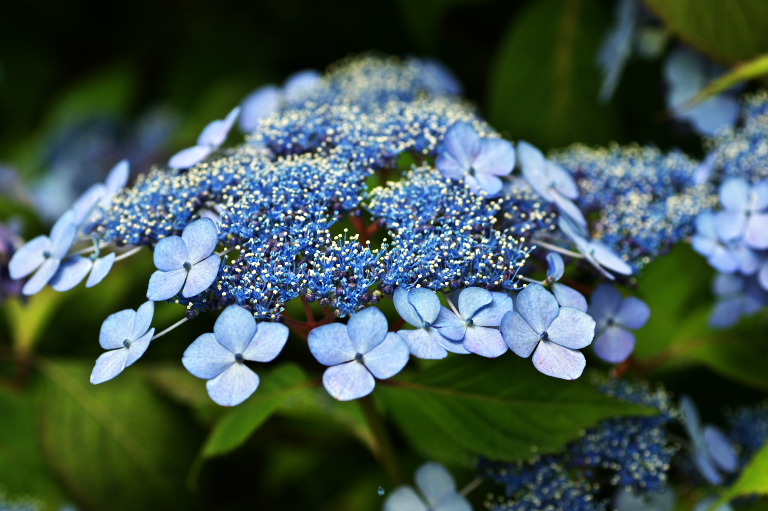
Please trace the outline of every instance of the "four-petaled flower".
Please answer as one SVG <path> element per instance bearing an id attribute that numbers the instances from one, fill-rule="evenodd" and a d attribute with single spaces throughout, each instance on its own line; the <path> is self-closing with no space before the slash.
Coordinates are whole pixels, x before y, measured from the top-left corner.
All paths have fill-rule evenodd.
<path id="1" fill-rule="evenodd" d="M 197 295 L 209 287 L 217 277 L 221 259 L 219 255 L 213 253 L 218 242 L 218 230 L 214 222 L 208 218 L 202 218 L 189 224 L 183 231 L 181 236 L 170 236 L 162 239 L 157 243 L 154 253 L 154 262 L 158 270 L 151 276 L 148 287 L 147 296 L 150 300 L 159 301 L 171 298 L 183 289 L 182 296 L 188 298 Z"/>
<path id="2" fill-rule="evenodd" d="M 41 291 L 54 276 L 58 270 L 62 259 L 66 256 L 76 237 L 77 227 L 74 223 L 74 210 L 69 210 L 56 222 L 51 231 L 50 236 L 41 235 L 31 240 L 15 252 L 9 263 L 8 267 L 11 278 L 20 279 L 35 272 L 33 276 L 27 281 L 22 290 L 23 295 L 33 295 Z"/>
<path id="3" fill-rule="evenodd" d="M 620 363 L 627 359 L 632 352 L 636 342 L 635 336 L 627 329 L 638 329 L 645 325 L 650 316 L 650 309 L 646 303 L 635 297 L 623 298 L 619 290 L 609 284 L 601 284 L 594 292 L 591 297 L 591 302 L 588 312 L 596 322 L 596 336 L 593 346 L 595 352 L 602 360 L 612 363 Z"/>
<path id="4" fill-rule="evenodd" d="M 323 383 L 330 396 L 343 401 L 356 399 L 370 394 L 375 386 L 374 376 L 380 379 L 387 379 L 398 373 L 407 363 L 409 356 L 408 347 L 399 335 L 393 332 L 387 333 L 388 327 L 386 318 L 380 310 L 372 307 L 363 310 L 351 316 L 347 325 L 336 323 L 321 326 L 310 331 L 308 338 L 310 351 L 320 363 L 330 367 L 323 373 Z"/>
<path id="5" fill-rule="evenodd" d="M 506 176 L 513 170 L 515 162 L 515 151 L 513 145 L 508 141 L 501 139 L 481 139 L 476 130 L 468 123 L 460 121 L 453 124 L 446 133 L 441 151 L 436 160 L 436 166 L 444 177 L 455 180 L 464 180 L 474 193 L 478 194 L 484 191 L 490 196 L 495 196 L 501 191 L 503 183 L 498 176 Z"/>
<path id="6" fill-rule="evenodd" d="M 227 116 L 225 119 L 212 121 L 205 127 L 199 136 L 196 145 L 185 149 L 172 156 L 168 163 L 169 167 L 176 169 L 185 169 L 193 166 L 202 161 L 219 148 L 224 143 L 231 128 L 240 111 L 240 107 L 235 107 Z"/>
<path id="7" fill-rule="evenodd" d="M 768 181 L 763 181 L 751 186 L 743 178 L 732 178 L 723 182 L 719 191 L 720 200 L 724 208 L 718 215 L 717 227 L 720 238 L 726 242 L 742 238 L 751 249 L 768 249 Z"/>
<path id="8" fill-rule="evenodd" d="M 587 239 L 573 223 L 566 217 L 561 216 L 558 223 L 559 228 L 568 238 L 572 240 L 581 254 L 597 269 L 607 278 L 611 280 L 615 280 L 614 276 L 606 271 L 603 266 L 615 272 L 626 275 L 631 275 L 633 272 L 632 267 L 628 264 L 618 255 L 606 245 L 598 241 Z"/>
<path id="9" fill-rule="evenodd" d="M 53 289 L 60 292 L 68 291 L 77 285 L 88 275 L 86 283 L 87 288 L 93 287 L 102 281 L 110 271 L 116 259 L 116 254 L 113 252 L 106 256 L 94 259 L 77 255 L 68 258 L 62 262 L 57 272 L 51 280 L 50 284 Z"/>
<path id="10" fill-rule="evenodd" d="M 529 284 L 517 297 L 516 310 L 508 312 L 501 321 L 500 330 L 504 339 L 514 353 L 525 358 L 533 353 L 533 362 L 536 369 L 547 375 L 564 379 L 576 379 L 581 375 L 586 364 L 583 354 L 577 350 L 588 346 L 594 337 L 595 321 L 585 313 L 573 307 L 560 307 L 555 297 L 539 284 Z"/>
<path id="11" fill-rule="evenodd" d="M 457 309 L 453 312 L 442 306 L 437 321 L 433 323 L 433 327 L 444 337 L 452 343 L 461 343 L 466 351 L 490 358 L 495 358 L 505 353 L 508 349 L 498 329 L 503 316 L 513 308 L 513 299 L 504 293 L 493 292 L 480 288 L 472 287 L 462 290 L 458 296 Z"/>
<path id="12" fill-rule="evenodd" d="M 137 311 L 130 309 L 121 311 L 111 315 L 104 321 L 101 328 L 99 341 L 101 346 L 109 351 L 101 355 L 97 360 L 90 378 L 91 384 L 99 384 L 114 378 L 143 355 L 147 349 L 154 334 L 154 328 L 150 328 L 154 312 L 154 303 L 150 301 L 140 306 Z"/>
<path id="13" fill-rule="evenodd" d="M 701 474 L 709 483 L 719 485 L 725 481 L 721 471 L 729 473 L 735 472 L 738 466 L 738 460 L 735 450 L 725 435 L 717 428 L 709 424 L 702 427 L 698 411 L 691 398 L 684 395 L 681 399 L 681 408 L 685 427 L 693 443 L 692 452 L 692 459 Z"/>
<path id="14" fill-rule="evenodd" d="M 440 300 L 434 291 L 424 288 L 415 288 L 408 291 L 401 287 L 395 291 L 393 298 L 395 306 L 401 317 L 409 324 L 417 328 L 413 330 L 401 330 L 397 332 L 408 346 L 410 353 L 417 357 L 425 359 L 441 359 L 447 356 L 447 350 L 456 351 L 451 342 L 446 343 L 444 339 L 432 325 L 437 319 L 441 309 Z"/>
<path id="15" fill-rule="evenodd" d="M 189 372 L 198 378 L 207 379 L 206 388 L 213 401 L 222 406 L 234 406 L 240 404 L 255 392 L 260 382 L 258 375 L 245 365 L 244 361 L 268 362 L 273 361 L 282 350 L 289 336 L 288 327 L 278 323 L 257 323 L 252 314 L 240 306 L 232 305 L 225 309 L 214 324 L 214 332 L 201 335 L 184 352 L 182 362 Z"/>
<path id="16" fill-rule="evenodd" d="M 399 486 L 388 496 L 384 504 L 383 511 L 472 511 L 472 506 L 464 496 L 456 491 L 455 481 L 449 472 L 440 464 L 433 462 L 424 463 L 417 471 L 415 477 L 416 485 L 420 491 L 421 495 L 410 486 Z"/>

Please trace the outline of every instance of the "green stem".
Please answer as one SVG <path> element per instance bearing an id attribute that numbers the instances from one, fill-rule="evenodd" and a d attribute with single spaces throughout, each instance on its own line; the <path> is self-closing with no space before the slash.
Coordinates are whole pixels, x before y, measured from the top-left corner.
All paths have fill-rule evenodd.
<path id="1" fill-rule="evenodd" d="M 369 395 L 358 400 L 364 415 L 374 437 L 376 444 L 374 454 L 379 462 L 383 467 L 394 486 L 405 484 L 405 480 L 400 469 L 392 444 L 385 425 L 375 408 L 372 398 Z"/>

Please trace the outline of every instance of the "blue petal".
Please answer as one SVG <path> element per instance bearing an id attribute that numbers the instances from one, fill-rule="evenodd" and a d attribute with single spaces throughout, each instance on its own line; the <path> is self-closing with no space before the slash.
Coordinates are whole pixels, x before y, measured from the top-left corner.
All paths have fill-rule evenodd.
<path id="1" fill-rule="evenodd" d="M 283 88 L 286 99 L 291 102 L 296 101 L 300 99 L 309 92 L 316 88 L 320 83 L 322 79 L 322 75 L 318 71 L 311 69 L 307 69 L 292 74 L 284 83 Z"/>
<path id="2" fill-rule="evenodd" d="M 552 342 L 540 342 L 532 358 L 533 363 L 537 370 L 549 376 L 570 380 L 575 380 L 581 375 L 586 365 L 585 359 L 582 353 L 576 350 L 569 349 Z"/>
<path id="3" fill-rule="evenodd" d="M 551 186 L 551 181 L 548 175 L 548 167 L 546 159 L 539 149 L 524 141 L 518 141 L 517 154 L 523 176 L 528 182 L 537 194 L 547 201 L 552 201 Z"/>
<path id="4" fill-rule="evenodd" d="M 472 166 L 478 174 L 489 174 L 499 176 L 504 176 L 510 174 L 515 164 L 515 151 L 513 145 L 509 141 L 502 139 L 482 139 L 480 142 L 480 151 L 472 164 Z"/>
<path id="5" fill-rule="evenodd" d="M 211 151 L 216 149 L 223 144 L 240 111 L 239 105 L 231 111 L 224 120 L 216 120 L 209 123 L 203 130 L 198 138 L 197 145 L 209 148 Z"/>
<path id="6" fill-rule="evenodd" d="M 153 301 L 147 301 L 138 308 L 132 322 L 131 332 L 129 340 L 135 340 L 144 335 L 150 328 L 154 313 L 155 307 Z"/>
<path id="7" fill-rule="evenodd" d="M 564 272 L 564 262 L 561 255 L 555 252 L 550 252 L 547 256 L 548 270 L 547 277 L 553 281 L 558 281 L 563 276 Z"/>
<path id="8" fill-rule="evenodd" d="M 547 175 L 552 184 L 551 187 L 565 198 L 575 200 L 579 195 L 579 190 L 577 185 L 571 174 L 566 170 L 557 164 L 547 160 Z"/>
<path id="9" fill-rule="evenodd" d="M 464 334 L 462 332 L 462 338 L 458 341 L 454 341 L 442 335 L 439 330 L 433 327 L 428 330 L 430 334 L 437 344 L 446 350 L 453 353 L 465 355 L 471 353 L 464 348 L 463 343 Z M 464 330 L 466 330 L 466 326 L 464 324 Z"/>
<path id="10" fill-rule="evenodd" d="M 618 326 L 610 326 L 603 331 L 595 340 L 593 346 L 596 355 L 604 361 L 615 364 L 625 361 L 631 354 L 634 349 L 636 340 L 634 334 Z"/>
<path id="11" fill-rule="evenodd" d="M 193 265 L 189 272 L 183 289 L 182 296 L 187 298 L 195 296 L 201 293 L 210 287 L 216 279 L 221 263 L 221 258 L 218 254 L 213 254 L 206 259 L 198 263 Z"/>
<path id="12" fill-rule="evenodd" d="M 257 332 L 257 324 L 252 314 L 247 310 L 237 305 L 230 305 L 221 314 L 217 319 L 214 325 L 214 333 L 217 341 L 226 348 L 233 354 L 243 354 L 254 336 Z"/>
<path id="13" fill-rule="evenodd" d="M 501 333 L 496 329 L 479 326 L 470 326 L 467 329 L 463 343 L 464 347 L 470 352 L 488 358 L 495 358 L 502 355 L 507 351 L 508 347 L 502 337 Z"/>
<path id="14" fill-rule="evenodd" d="M 608 322 L 615 318 L 622 304 L 623 299 L 619 290 L 612 285 L 603 282 L 594 292 L 591 297 L 591 303 L 588 309 L 588 313 L 595 321 L 597 325 L 597 330 L 602 330 Z"/>
<path id="15" fill-rule="evenodd" d="M 248 95 L 242 102 L 242 113 L 239 119 L 239 125 L 241 130 L 245 133 L 251 133 L 259 127 L 260 121 L 277 112 L 279 109 L 281 98 L 280 90 L 274 85 L 267 85 Z"/>
<path id="16" fill-rule="evenodd" d="M 570 287 L 559 283 L 554 283 L 552 286 L 552 291 L 560 306 L 565 307 L 573 307 L 587 313 L 588 307 L 587 300 L 581 293 Z"/>
<path id="17" fill-rule="evenodd" d="M 46 258 L 43 254 L 50 249 L 50 241 L 47 236 L 41 235 L 29 241 L 15 252 L 8 265 L 9 273 L 12 279 L 20 279 L 32 273 L 45 262 Z"/>
<path id="18" fill-rule="evenodd" d="M 533 352 L 540 340 L 539 333 L 535 332 L 520 314 L 516 311 L 509 311 L 502 319 L 500 327 L 500 332 L 505 342 L 514 353 L 526 359 Z"/>
<path id="19" fill-rule="evenodd" d="M 120 160 L 113 168 L 108 175 L 105 181 L 105 198 L 109 200 L 119 191 L 126 186 L 129 176 L 129 164 L 128 160 Z"/>
<path id="20" fill-rule="evenodd" d="M 504 293 L 498 292 L 492 292 L 492 302 L 475 313 L 472 318 L 474 325 L 484 327 L 498 327 L 504 315 L 514 309 L 514 302 L 510 296 Z"/>
<path id="21" fill-rule="evenodd" d="M 718 497 L 712 496 L 704 499 L 697 503 L 693 511 L 710 511 L 711 507 L 714 505 Z M 733 507 L 728 503 L 725 503 L 712 511 L 733 511 Z"/>
<path id="22" fill-rule="evenodd" d="M 458 493 L 453 493 L 444 498 L 435 509 L 437 511 L 474 511 L 468 500 L 462 495 Z"/>
<path id="23" fill-rule="evenodd" d="M 416 288 L 409 291 L 407 298 L 409 302 L 416 310 L 422 320 L 431 325 L 437 319 L 441 307 L 439 298 L 434 291 L 424 288 Z"/>
<path id="24" fill-rule="evenodd" d="M 363 356 L 363 363 L 376 378 L 383 379 L 387 379 L 399 373 L 408 362 L 410 353 L 408 347 L 400 336 L 393 332 L 386 334 L 384 341 Z"/>
<path id="25" fill-rule="evenodd" d="M 411 354 L 418 358 L 427 359 L 441 359 L 447 357 L 447 352 L 442 346 L 441 347 L 427 330 L 420 328 L 413 330 L 402 330 L 398 331 L 398 335 L 404 340 Z"/>
<path id="26" fill-rule="evenodd" d="M 117 255 L 113 252 L 104 257 L 98 258 L 94 261 L 92 269 L 87 281 L 86 282 L 86 288 L 90 288 L 100 283 L 107 275 L 111 270 Z"/>
<path id="27" fill-rule="evenodd" d="M 75 202 L 72 207 L 74 214 L 72 222 L 79 227 L 81 225 L 87 220 L 102 198 L 106 190 L 105 186 L 99 183 L 93 185 L 84 192 Z"/>
<path id="28" fill-rule="evenodd" d="M 451 155 L 448 153 L 441 153 L 436 159 L 435 164 L 437 168 L 445 178 L 455 180 L 460 180 L 464 179 L 467 169 L 468 168 L 464 166 Z"/>
<path id="29" fill-rule="evenodd" d="M 713 311 L 709 319 L 709 325 L 713 328 L 721 329 L 728 328 L 736 324 L 744 313 L 745 305 L 743 297 L 739 296 L 730 298 L 717 302 Z"/>
<path id="30" fill-rule="evenodd" d="M 745 234 L 745 240 L 748 245 L 753 248 L 762 250 L 768 248 L 768 214 L 759 214 L 753 213 L 747 223 L 747 226 Z"/>
<path id="31" fill-rule="evenodd" d="M 750 195 L 750 209 L 754 212 L 759 212 L 768 208 L 768 181 L 764 180 L 752 186 L 752 191 Z"/>
<path id="32" fill-rule="evenodd" d="M 102 354 L 97 360 L 90 376 L 90 383 L 97 384 L 113 379 L 125 369 L 128 356 L 128 350 L 124 348 L 120 348 Z"/>
<path id="33" fill-rule="evenodd" d="M 50 284 L 53 289 L 60 292 L 68 291 L 78 285 L 86 276 L 91 269 L 93 265 L 92 261 L 88 258 L 79 255 L 75 255 L 63 261 L 60 265 L 56 273 L 50 280 Z"/>
<path id="34" fill-rule="evenodd" d="M 285 325 L 277 323 L 258 323 L 256 332 L 243 353 L 244 359 L 259 362 L 269 362 L 275 359 L 282 350 L 286 343 L 289 335 L 289 330 Z"/>
<path id="35" fill-rule="evenodd" d="M 617 492 L 614 497 L 613 504 L 614 508 L 618 511 L 673 511 L 677 500 L 675 492 L 669 485 L 665 490 L 659 493 L 647 493 L 643 492 L 636 494 L 632 491 L 631 487 L 625 487 Z"/>
<path id="36" fill-rule="evenodd" d="M 492 303 L 493 299 L 491 292 L 485 289 L 476 287 L 470 287 L 461 291 L 458 298 L 457 308 L 463 319 L 467 320 L 473 318 L 477 311 L 486 306 Z"/>
<path id="37" fill-rule="evenodd" d="M 551 196 L 553 201 L 557 206 L 560 213 L 567 216 L 577 224 L 585 228 L 588 226 L 587 222 L 582 212 L 576 204 L 561 194 L 556 190 L 552 190 Z"/>
<path id="38" fill-rule="evenodd" d="M 390 493 L 384 503 L 383 511 L 430 511 L 422 500 L 414 490 L 408 486 L 400 486 Z"/>
<path id="39" fill-rule="evenodd" d="M 707 426 L 704 427 L 703 436 L 704 442 L 712 458 L 718 467 L 726 471 L 732 473 L 736 471 L 738 467 L 738 457 L 731 443 L 728 439 L 720 430 L 713 426 Z"/>
<path id="40" fill-rule="evenodd" d="M 213 333 L 206 333 L 199 336 L 185 351 L 182 358 L 182 362 L 184 366 L 190 373 L 199 378 L 206 379 L 210 379 L 216 377 L 236 362 L 234 354 L 219 343 Z"/>
<path id="41" fill-rule="evenodd" d="M 60 259 L 48 258 L 27 282 L 22 289 L 22 294 L 29 296 L 40 292 L 56 273 L 60 264 Z"/>
<path id="42" fill-rule="evenodd" d="M 181 237 L 173 235 L 159 240 L 155 248 L 153 256 L 155 266 L 162 271 L 171 271 L 183 268 L 183 264 L 188 261 L 188 250 L 186 244 Z"/>
<path id="43" fill-rule="evenodd" d="M 618 311 L 615 316 L 615 321 L 619 324 L 630 329 L 636 329 L 640 328 L 646 324 L 649 318 L 651 313 L 650 309 L 646 303 L 639 299 L 634 297 L 629 297 L 624 299 Z"/>
<path id="44" fill-rule="evenodd" d="M 680 400 L 680 407 L 683 417 L 683 424 L 687 431 L 690 438 L 696 442 L 699 438 L 701 434 L 701 425 L 698 411 L 695 404 L 689 396 L 683 395 Z"/>
<path id="45" fill-rule="evenodd" d="M 437 510 L 440 503 L 451 495 L 456 493 L 456 486 L 453 478 L 446 468 L 439 463 L 429 462 L 420 466 L 416 473 L 415 478 L 416 485 L 425 497 L 432 508 Z"/>
<path id="46" fill-rule="evenodd" d="M 598 241 L 593 241 L 590 243 L 591 247 L 591 255 L 604 267 L 617 273 L 625 275 L 631 275 L 633 271 L 630 265 L 625 262 L 622 258 L 611 249 L 609 247 Z"/>
<path id="47" fill-rule="evenodd" d="M 694 223 L 697 233 L 698 233 L 708 238 L 717 238 L 718 234 L 717 231 L 717 217 L 715 213 L 711 211 L 705 211 L 696 216 Z"/>
<path id="48" fill-rule="evenodd" d="M 741 178 L 727 178 L 722 184 L 719 191 L 719 197 L 723 206 L 726 210 L 743 211 L 747 211 L 749 204 L 749 199 L 751 188 L 745 179 Z"/>
<path id="49" fill-rule="evenodd" d="M 451 126 L 446 133 L 443 142 L 443 150 L 452 157 L 464 170 L 463 174 L 471 167 L 480 150 L 480 137 L 471 125 L 462 121 L 458 121 Z"/>
<path id="50" fill-rule="evenodd" d="M 716 212 L 715 219 L 715 223 L 717 235 L 719 239 L 725 242 L 736 240 L 742 237 L 747 226 L 747 212 L 743 211 L 726 211 Z"/>
<path id="51" fill-rule="evenodd" d="M 168 167 L 175 169 L 184 169 L 192 167 L 207 158 L 213 151 L 210 147 L 206 146 L 195 145 L 180 151 L 171 157 L 168 163 Z"/>
<path id="52" fill-rule="evenodd" d="M 466 330 L 466 325 L 465 321 L 448 309 L 441 305 L 441 309 L 437 319 L 432 326 L 438 331 L 440 335 L 451 341 L 458 342 L 463 340 Z"/>
<path id="53" fill-rule="evenodd" d="M 503 187 L 503 182 L 496 176 L 489 174 L 477 173 L 474 177 L 469 175 L 465 177 L 465 180 L 475 194 L 480 194 L 483 190 L 490 197 L 495 197 L 500 193 Z M 474 188 L 470 182 L 473 178 L 477 184 L 479 189 Z"/>
<path id="54" fill-rule="evenodd" d="M 725 94 L 721 94 L 707 100 L 681 115 L 692 122 L 695 130 L 700 134 L 708 136 L 713 136 L 718 133 L 721 129 L 734 125 L 738 119 L 740 111 L 738 100 L 734 97 Z"/>
<path id="55" fill-rule="evenodd" d="M 537 333 L 541 333 L 547 330 L 552 322 L 558 314 L 560 308 L 555 297 L 542 286 L 538 284 L 530 284 L 518 294 L 516 305 L 516 309 L 525 320 Z"/>
<path id="56" fill-rule="evenodd" d="M 393 298 L 394 304 L 397 311 L 403 319 L 407 323 L 416 327 L 422 327 L 423 319 L 418 313 L 414 305 L 408 300 L 409 291 L 399 286 L 395 291 Z M 438 314 L 439 312 L 439 297 L 438 299 Z"/>
<path id="57" fill-rule="evenodd" d="M 561 307 L 557 316 L 552 322 L 547 330 L 550 340 L 562 346 L 572 349 L 580 349 L 589 345 L 592 341 L 595 331 L 595 323 L 594 319 L 582 311 L 572 307 Z"/>
<path id="58" fill-rule="evenodd" d="M 155 301 L 168 300 L 177 294 L 181 289 L 187 276 L 187 271 L 183 269 L 172 271 L 155 271 L 150 278 L 146 297 L 150 300 Z"/>
<path id="59" fill-rule="evenodd" d="M 213 221 L 209 218 L 201 218 L 189 224 L 183 231 L 181 237 L 185 243 L 187 252 L 186 257 L 186 261 L 195 264 L 210 256 L 214 251 L 218 242 L 218 229 Z"/>
<path id="60" fill-rule="evenodd" d="M 142 336 L 131 342 L 129 348 L 123 348 L 127 352 L 127 356 L 125 360 L 125 368 L 131 365 L 145 353 L 151 341 L 155 331 L 154 329 L 151 329 Z"/>
<path id="61" fill-rule="evenodd" d="M 309 332 L 308 339 L 308 345 L 312 354 L 321 364 L 329 366 L 340 364 L 354 359 L 357 352 L 355 350 L 347 332 L 347 326 L 340 323 L 334 323 L 315 328 Z"/>
<path id="62" fill-rule="evenodd" d="M 257 389 L 260 381 L 258 375 L 245 365 L 240 363 L 234 363 L 230 367 L 214 378 L 207 381 L 206 386 L 209 395 L 213 401 L 222 406 L 235 406 L 241 403 L 251 396 Z"/>
<path id="63" fill-rule="evenodd" d="M 375 380 L 371 374 L 362 363 L 353 360 L 340 365 L 336 365 L 328 368 L 323 375 L 323 384 L 329 394 L 337 400 L 346 401 L 357 399 L 365 396 L 371 393 L 375 387 Z"/>
<path id="64" fill-rule="evenodd" d="M 388 327 L 387 320 L 384 314 L 378 308 L 370 307 L 352 315 L 349 320 L 347 326 L 347 331 L 349 338 L 356 353 L 362 354 L 366 354 L 382 343 L 387 335 Z"/>
<path id="65" fill-rule="evenodd" d="M 102 348 L 112 350 L 123 347 L 124 340 L 132 341 L 131 335 L 132 327 L 136 314 L 135 310 L 127 309 L 110 315 L 106 318 L 101 327 L 99 341 Z"/>
<path id="66" fill-rule="evenodd" d="M 715 485 L 719 485 L 723 483 L 723 478 L 714 465 L 713 461 L 707 452 L 698 448 L 693 454 L 693 461 L 701 474 L 708 483 Z"/>
<path id="67" fill-rule="evenodd" d="M 77 227 L 74 223 L 74 212 L 70 209 L 54 225 L 50 234 L 50 248 L 51 258 L 61 259 L 67 254 L 75 239 L 77 232 Z"/>

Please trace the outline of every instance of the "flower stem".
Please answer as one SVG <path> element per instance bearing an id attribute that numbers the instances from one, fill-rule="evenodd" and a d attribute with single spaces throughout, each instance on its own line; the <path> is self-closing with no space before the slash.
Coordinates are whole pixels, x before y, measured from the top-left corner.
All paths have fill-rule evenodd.
<path id="1" fill-rule="evenodd" d="M 156 335 L 151 339 L 153 341 L 158 338 L 173 330 L 174 329 L 189 320 L 186 316 L 180 320 Z"/>
<path id="2" fill-rule="evenodd" d="M 138 246 L 116 257 L 114 262 L 116 262 L 127 258 L 131 256 L 144 248 L 143 246 Z"/>
<path id="3" fill-rule="evenodd" d="M 385 470 L 393 485 L 397 486 L 406 482 L 402 475 L 392 444 L 385 425 L 375 408 L 372 398 L 369 395 L 358 400 L 363 413 L 374 437 L 375 441 L 375 448 L 374 455 Z"/>
<path id="4" fill-rule="evenodd" d="M 574 258 L 583 259 L 584 255 L 580 253 L 571 251 L 549 243 L 536 239 L 531 239 L 531 242 L 537 245 L 548 249 Z"/>
<path id="5" fill-rule="evenodd" d="M 477 477 L 469 483 L 463 488 L 461 489 L 459 493 L 464 496 L 468 495 L 471 492 L 475 489 L 483 482 L 483 478 Z"/>

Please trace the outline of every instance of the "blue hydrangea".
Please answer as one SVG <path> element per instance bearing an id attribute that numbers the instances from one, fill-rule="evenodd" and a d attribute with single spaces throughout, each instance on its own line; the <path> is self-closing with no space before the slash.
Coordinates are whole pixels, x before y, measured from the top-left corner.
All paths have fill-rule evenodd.
<path id="1" fill-rule="evenodd" d="M 702 425 L 696 406 L 688 396 L 683 396 L 681 400 L 681 409 L 683 416 L 683 422 L 692 444 L 691 458 L 696 467 L 705 480 L 711 484 L 718 485 L 724 483 L 727 475 L 736 471 L 738 466 L 738 461 L 736 452 L 730 441 L 720 429 L 711 425 Z"/>
<path id="2" fill-rule="evenodd" d="M 420 466 L 415 475 L 416 486 L 419 491 L 415 491 L 411 486 L 406 485 L 395 488 L 387 497 L 384 503 L 383 511 L 472 511 L 472 507 L 468 500 L 461 494 L 457 492 L 454 479 L 445 467 L 435 462 L 429 462 Z"/>
<path id="3" fill-rule="evenodd" d="M 407 291 L 404 287 L 399 287 L 392 296 L 397 311 L 406 323 L 416 327 L 414 330 L 401 330 L 397 332 L 408 346 L 410 353 L 416 357 L 428 359 L 440 359 L 446 357 L 448 351 L 464 352 L 463 345 L 459 351 L 457 344 L 444 338 L 433 325 L 438 319 L 441 309 L 440 299 L 434 291 L 423 288 L 415 288 Z"/>
<path id="4" fill-rule="evenodd" d="M 215 120 L 208 124 L 203 130 L 199 136 L 196 145 L 180 151 L 171 157 L 168 163 L 169 167 L 173 169 L 185 169 L 193 166 L 204 160 L 221 146 L 224 142 L 240 111 L 240 107 L 236 107 L 222 120 Z"/>
<path id="5" fill-rule="evenodd" d="M 99 341 L 103 349 L 111 350 L 98 357 L 90 378 L 91 383 L 96 384 L 105 382 L 115 377 L 141 357 L 147 349 L 153 337 L 155 329 L 150 327 L 154 313 L 154 303 L 150 301 L 140 306 L 136 311 L 129 309 L 110 315 L 102 324 Z"/>
<path id="6" fill-rule="evenodd" d="M 651 311 L 647 304 L 635 297 L 623 298 L 619 290 L 610 284 L 601 284 L 594 292 L 591 298 L 591 302 L 588 312 L 596 322 L 596 336 L 593 346 L 595 352 L 602 360 L 612 363 L 620 363 L 627 359 L 634 349 L 636 340 L 633 333 L 628 330 L 641 328 L 648 321 Z"/>
<path id="7" fill-rule="evenodd" d="M 552 291 L 560 306 L 567 306 L 574 307 L 586 313 L 588 306 L 586 298 L 581 293 L 566 285 L 558 282 L 564 274 L 565 265 L 562 257 L 557 253 L 552 252 L 547 255 L 547 262 L 548 266 L 546 279 L 542 284 L 551 287 Z"/>

